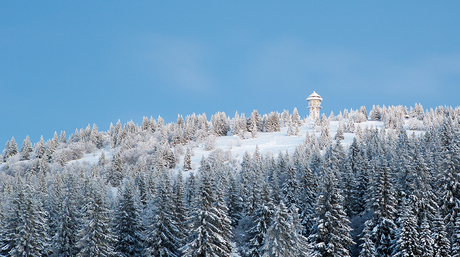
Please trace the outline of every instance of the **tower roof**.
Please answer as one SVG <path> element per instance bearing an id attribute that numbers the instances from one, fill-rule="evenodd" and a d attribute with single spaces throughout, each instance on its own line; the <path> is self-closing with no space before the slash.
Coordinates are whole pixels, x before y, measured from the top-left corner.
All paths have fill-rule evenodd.
<path id="1" fill-rule="evenodd" d="M 323 100 L 320 95 L 318 95 L 315 91 L 306 99 L 307 101 L 314 100 L 318 100 L 322 101 Z"/>

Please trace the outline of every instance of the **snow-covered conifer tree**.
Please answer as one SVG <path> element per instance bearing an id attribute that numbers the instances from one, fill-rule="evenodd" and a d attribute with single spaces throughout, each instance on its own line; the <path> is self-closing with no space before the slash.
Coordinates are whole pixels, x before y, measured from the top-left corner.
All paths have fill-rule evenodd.
<path id="1" fill-rule="evenodd" d="M 2 237 L 3 244 L 0 250 L 6 253 L 7 256 L 45 256 L 50 253 L 49 244 L 50 240 L 47 233 L 48 229 L 46 218 L 47 212 L 43 209 L 41 201 L 39 202 L 33 189 L 30 185 L 24 184 L 19 178 L 18 180 L 8 212 L 3 236 Z"/>
<path id="2" fill-rule="evenodd" d="M 414 256 L 420 256 L 423 252 L 419 252 L 420 248 L 419 241 L 419 235 L 417 227 L 417 223 L 416 218 L 413 213 L 411 209 L 411 205 L 409 205 L 406 199 L 404 199 L 401 208 L 402 213 L 398 220 L 400 227 L 398 231 L 397 238 L 395 243 L 393 252 L 393 256 L 397 257 Z"/>
<path id="3" fill-rule="evenodd" d="M 185 240 L 188 235 L 188 218 L 189 210 L 185 203 L 185 190 L 182 172 L 180 170 L 175 181 L 175 184 L 173 188 L 172 202 L 173 208 L 173 219 L 175 220 L 178 233 L 178 237 L 181 241 L 182 246 Z"/>
<path id="4" fill-rule="evenodd" d="M 111 256 L 115 255 L 113 245 L 116 240 L 110 228 L 111 224 L 111 212 L 105 189 L 97 175 L 89 182 L 85 198 L 86 202 L 83 208 L 83 223 L 78 233 L 79 239 L 77 243 L 79 250 L 77 256 Z"/>
<path id="5" fill-rule="evenodd" d="M 229 181 L 227 205 L 229 210 L 228 215 L 231 221 L 231 225 L 234 227 L 238 226 L 239 221 L 243 216 L 243 200 L 240 194 L 239 190 L 239 186 L 236 180 L 233 176 L 230 176 Z"/>
<path id="6" fill-rule="evenodd" d="M 340 121 L 337 132 L 334 138 L 336 140 L 342 140 L 346 139 L 344 137 L 344 131 L 342 123 Z"/>
<path id="7" fill-rule="evenodd" d="M 262 256 L 262 249 L 265 237 L 268 229 L 271 225 L 274 214 L 274 209 L 275 207 L 271 201 L 270 196 L 270 191 L 268 186 L 269 185 L 265 184 L 262 186 L 261 203 L 258 208 L 254 213 L 251 218 L 254 225 L 246 232 L 251 237 L 250 241 L 249 250 L 248 256 L 255 257 Z"/>
<path id="8" fill-rule="evenodd" d="M 184 253 L 184 256 L 220 256 L 230 256 L 232 251 L 229 239 L 231 237 L 231 233 L 226 229 L 227 225 L 221 226 L 224 224 L 230 224 L 230 220 L 219 206 L 221 202 L 216 195 L 214 190 L 215 186 L 213 177 L 209 168 L 209 165 L 205 160 L 202 166 L 205 166 L 201 173 L 201 179 L 197 197 L 196 200 L 196 207 L 192 214 L 192 231 L 187 244 L 182 249 Z"/>
<path id="9" fill-rule="evenodd" d="M 172 186 L 169 171 L 163 170 L 158 186 L 156 195 L 152 202 L 149 204 L 150 206 L 147 210 L 146 216 L 144 219 L 145 226 L 147 227 L 145 234 L 146 247 L 146 251 L 149 256 L 168 256 L 172 257 L 181 256 L 181 250 L 180 252 L 181 243 L 180 232 L 177 226 L 177 222 L 174 218 L 174 210 L 172 204 Z"/>
<path id="10" fill-rule="evenodd" d="M 119 150 L 115 156 L 114 156 L 112 160 L 112 164 L 108 174 L 107 181 L 112 187 L 116 187 L 119 186 L 123 177 L 122 173 L 123 171 L 123 165 L 121 157 L 121 153 Z"/>
<path id="11" fill-rule="evenodd" d="M 191 164 L 191 152 L 190 148 L 187 147 L 187 148 L 184 158 L 184 167 L 183 165 L 184 171 L 186 171 L 191 170 L 192 169 Z"/>
<path id="12" fill-rule="evenodd" d="M 292 117 L 289 123 L 288 134 L 288 136 L 297 136 L 299 133 L 299 129 L 301 125 L 301 122 L 300 117 L 298 113 L 297 108 L 294 108 L 294 110 L 292 114 Z"/>
<path id="13" fill-rule="evenodd" d="M 53 252 L 58 256 L 63 256 L 67 257 L 76 256 L 78 252 L 77 244 L 78 238 L 78 231 L 80 227 L 81 216 L 80 207 L 78 204 L 78 193 L 76 186 L 77 184 L 73 175 L 68 174 L 63 182 L 62 198 L 57 199 L 60 203 L 58 211 L 56 231 L 52 239 L 53 245 Z"/>
<path id="14" fill-rule="evenodd" d="M 321 133 L 320 138 L 319 140 L 321 149 L 324 149 L 330 146 L 332 142 L 332 139 L 330 135 L 329 128 L 329 127 L 326 122 L 324 126 L 322 125 L 321 129 Z"/>
<path id="15" fill-rule="evenodd" d="M 282 257 L 307 256 L 307 248 L 306 250 L 307 239 L 299 233 L 302 229 L 298 218 L 294 218 L 282 201 L 281 201 L 280 205 L 276 208 L 271 226 L 267 229 L 261 249 L 263 257 Z"/>
<path id="16" fill-rule="evenodd" d="M 419 228 L 420 232 L 419 233 L 418 248 L 419 246 L 418 252 L 421 253 L 421 256 L 426 257 L 430 257 L 434 256 L 434 243 L 432 230 L 428 220 L 425 215 L 421 220 L 421 224 Z"/>
<path id="17" fill-rule="evenodd" d="M 309 238 L 311 243 L 312 252 L 313 256 L 350 256 L 349 247 L 354 244 L 350 234 L 351 229 L 347 218 L 342 206 L 343 198 L 338 187 L 338 182 L 333 172 L 330 169 L 324 176 L 320 191 L 317 199 L 315 225 L 313 233 Z"/>
<path id="18" fill-rule="evenodd" d="M 27 136 L 25 140 L 23 142 L 20 152 L 21 156 L 21 160 L 29 160 L 31 156 L 30 156 L 33 151 L 33 149 L 29 136 Z"/>
<path id="19" fill-rule="evenodd" d="M 287 167 L 286 178 L 284 181 L 282 188 L 283 198 L 283 202 L 286 203 L 287 208 L 289 208 L 293 205 L 298 205 L 299 203 L 300 196 L 299 194 L 301 190 L 300 189 L 297 178 L 297 173 L 295 167 L 290 163 L 288 163 Z"/>
<path id="20" fill-rule="evenodd" d="M 114 228 L 114 235 L 116 238 L 115 247 L 115 251 L 119 253 L 123 256 L 141 256 L 143 253 L 143 245 L 142 226 L 139 211 L 139 200 L 136 195 L 135 191 L 134 182 L 130 180 L 126 180 L 120 194 L 117 198 L 118 203 L 115 211 Z"/>
<path id="21" fill-rule="evenodd" d="M 59 142 L 63 144 L 66 144 L 67 142 L 66 132 L 65 131 L 61 131 L 60 135 Z"/>
<path id="22" fill-rule="evenodd" d="M 437 257 L 445 257 L 450 256 L 450 251 L 451 245 L 449 240 L 447 237 L 446 227 L 442 218 L 439 210 L 436 210 L 435 216 L 433 222 L 433 234 L 432 236 L 433 240 L 433 244 L 434 256 Z"/>
<path id="23" fill-rule="evenodd" d="M 257 110 L 254 110 L 251 115 L 248 121 L 248 131 L 251 132 L 253 138 L 257 138 L 258 136 L 260 120 L 261 119 L 259 114 L 258 114 Z"/>
<path id="24" fill-rule="evenodd" d="M 458 135 L 454 132 L 450 118 L 445 118 L 440 131 L 441 154 L 442 158 L 441 168 L 442 170 L 438 178 L 439 199 L 441 212 L 447 224 L 447 229 L 451 232 L 455 226 L 454 223 L 460 209 L 460 153 Z"/>
<path id="25" fill-rule="evenodd" d="M 35 146 L 36 157 L 40 159 L 42 159 L 45 155 L 46 148 L 45 147 L 45 143 L 42 135 L 40 139 L 40 140 Z"/>
<path id="26" fill-rule="evenodd" d="M 280 130 L 281 125 L 280 124 L 280 117 L 279 113 L 275 112 L 271 112 L 268 117 L 268 122 L 267 120 L 266 128 L 267 132 L 279 132 Z"/>
<path id="27" fill-rule="evenodd" d="M 385 159 L 382 156 L 378 164 L 373 163 L 373 176 L 375 177 L 372 183 L 370 199 L 368 199 L 371 208 L 374 212 L 374 217 L 372 222 L 366 222 L 366 226 L 371 226 L 364 229 L 370 234 L 370 238 L 374 244 L 378 255 L 381 256 L 391 256 L 396 238 L 395 212 L 396 212 L 395 206 L 396 206 L 395 192 L 393 187 L 394 183 L 394 176 Z"/>
<path id="28" fill-rule="evenodd" d="M 14 156 L 14 155 L 18 154 L 18 151 L 19 153 L 17 142 L 16 144 L 15 139 L 13 136 L 9 143 L 8 152 L 8 157 Z"/>

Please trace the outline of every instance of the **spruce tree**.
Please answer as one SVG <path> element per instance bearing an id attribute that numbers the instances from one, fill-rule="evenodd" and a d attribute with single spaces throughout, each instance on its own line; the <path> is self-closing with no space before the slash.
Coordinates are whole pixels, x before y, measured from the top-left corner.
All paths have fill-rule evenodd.
<path id="1" fill-rule="evenodd" d="M 457 216 L 455 220 L 453 232 L 452 236 L 451 255 L 453 257 L 460 257 L 460 216 Z"/>
<path id="2" fill-rule="evenodd" d="M 191 164 L 191 152 L 190 148 L 187 147 L 187 148 L 184 159 L 184 167 L 183 165 L 184 171 L 186 171 L 191 170 L 192 169 Z"/>
<path id="3" fill-rule="evenodd" d="M 422 219 L 420 227 L 419 238 L 418 242 L 419 241 L 418 245 L 419 247 L 418 252 L 424 257 L 433 257 L 434 255 L 434 246 L 433 233 L 431 229 L 431 227 L 428 220 L 425 215 Z"/>
<path id="4" fill-rule="evenodd" d="M 78 252 L 77 241 L 78 243 L 78 231 L 80 227 L 81 217 L 80 209 L 78 205 L 78 193 L 77 184 L 73 175 L 68 174 L 63 184 L 62 196 L 59 200 L 60 202 L 57 218 L 58 219 L 57 224 L 56 231 L 52 239 L 53 245 L 53 252 L 58 256 L 63 256 L 67 257 L 76 256 Z"/>
<path id="5" fill-rule="evenodd" d="M 349 247 L 354 244 L 350 234 L 351 229 L 347 218 L 342 206 L 343 198 L 338 187 L 338 183 L 333 171 L 329 171 L 323 175 L 325 176 L 317 199 L 316 208 L 315 228 L 312 235 L 310 237 L 312 248 L 313 256 L 350 256 Z"/>
<path id="6" fill-rule="evenodd" d="M 147 255 L 152 256 L 168 256 L 172 257 L 181 256 L 181 250 L 180 252 L 181 243 L 180 232 L 177 226 L 177 222 L 174 218 L 174 210 L 172 204 L 172 186 L 169 171 L 163 170 L 157 189 L 156 196 L 150 204 L 150 206 L 147 210 L 147 214 L 144 222 L 147 228 L 145 233 L 146 249 Z"/>
<path id="7" fill-rule="evenodd" d="M 66 144 L 67 142 L 66 135 L 65 131 L 61 131 L 59 141 L 61 142 L 59 143 Z"/>
<path id="8" fill-rule="evenodd" d="M 177 237 L 181 240 L 181 246 L 184 244 L 185 240 L 188 235 L 187 227 L 189 210 L 188 209 L 185 202 L 185 190 L 183 178 L 182 171 L 179 171 L 178 176 L 177 176 L 173 190 L 172 202 L 173 208 L 173 218 L 176 223 L 178 235 Z"/>
<path id="9" fill-rule="evenodd" d="M 121 152 L 119 151 L 112 160 L 111 168 L 110 168 L 107 179 L 108 183 L 113 187 L 118 187 L 120 184 L 123 177 L 123 165 L 121 157 Z"/>
<path id="10" fill-rule="evenodd" d="M 35 146 L 36 157 L 40 159 L 44 158 L 46 149 L 45 147 L 45 143 L 42 135 L 40 139 L 40 140 Z"/>
<path id="11" fill-rule="evenodd" d="M 338 127 L 337 132 L 334 138 L 336 140 L 342 140 L 346 139 L 344 137 L 344 131 L 342 123 L 340 122 Z"/>
<path id="12" fill-rule="evenodd" d="M 282 189 L 283 197 L 283 202 L 287 204 L 285 205 L 289 208 L 293 205 L 298 205 L 300 197 L 299 192 L 300 194 L 300 189 L 297 178 L 297 173 L 294 166 L 292 164 L 288 163 L 287 168 L 286 178 L 284 181 Z"/>
<path id="13" fill-rule="evenodd" d="M 8 157 L 14 156 L 14 155 L 18 154 L 19 150 L 18 152 L 18 147 L 14 137 L 12 137 L 12 139 L 10 141 L 8 149 Z"/>
<path id="14" fill-rule="evenodd" d="M 445 118 L 440 131 L 441 155 L 442 160 L 441 167 L 442 170 L 438 178 L 438 186 L 440 199 L 440 209 L 445 221 L 447 222 L 447 229 L 451 234 L 455 226 L 454 223 L 460 209 L 460 151 L 458 145 L 458 137 L 452 127 L 452 123 L 450 118 Z"/>
<path id="15" fill-rule="evenodd" d="M 85 198 L 86 202 L 83 208 L 82 226 L 79 231 L 79 239 L 77 243 L 79 250 L 77 256 L 111 256 L 115 254 L 113 245 L 116 240 L 110 228 L 111 226 L 111 210 L 109 209 L 109 205 L 107 197 L 105 194 L 105 189 L 101 183 L 100 179 L 96 176 L 86 185 L 88 186 Z"/>
<path id="16" fill-rule="evenodd" d="M 420 240 L 418 231 L 417 226 L 416 218 L 413 213 L 411 209 L 411 205 L 407 204 L 409 203 L 404 198 L 402 208 L 402 213 L 398 220 L 400 227 L 398 231 L 397 240 L 395 243 L 394 248 L 393 256 L 397 257 L 414 256 L 420 256 L 423 252 L 419 252 L 420 248 L 419 241 Z"/>
<path id="17" fill-rule="evenodd" d="M 196 202 L 196 206 L 192 214 L 192 231 L 187 244 L 182 249 L 185 256 L 230 256 L 232 251 L 229 239 L 231 237 L 231 233 L 227 229 L 230 223 L 230 221 L 226 215 L 224 209 L 220 208 L 223 201 L 219 200 L 219 195 L 216 196 L 215 185 L 214 179 L 208 168 L 205 168 L 201 174 L 201 179 Z M 209 166 L 205 161 L 204 166 Z"/>
<path id="18" fill-rule="evenodd" d="M 281 201 L 280 205 L 276 208 L 271 226 L 267 230 L 261 249 L 263 257 L 283 257 L 306 256 L 306 248 L 307 240 L 299 233 L 302 229 L 298 219 L 294 218 L 282 201 Z"/>
<path id="19" fill-rule="evenodd" d="M 433 223 L 433 244 L 434 256 L 437 257 L 446 257 L 450 256 L 450 251 L 451 245 L 449 240 L 447 237 L 446 227 L 442 218 L 439 210 L 437 210 L 435 214 L 434 220 Z"/>
<path id="20" fill-rule="evenodd" d="M 227 205 L 229 210 L 228 215 L 231 221 L 231 225 L 235 228 L 238 224 L 240 220 L 244 216 L 243 209 L 243 200 L 240 194 L 239 190 L 239 186 L 236 180 L 233 176 L 230 176 L 228 191 Z"/>
<path id="21" fill-rule="evenodd" d="M 362 233 L 363 237 L 364 236 L 361 240 L 362 241 L 360 255 L 359 253 L 359 257 L 373 257 L 378 256 L 376 250 L 375 245 L 371 238 L 371 231 L 368 230 L 372 228 L 373 227 L 372 220 L 367 220 L 364 225 L 364 229 Z"/>
<path id="22" fill-rule="evenodd" d="M 258 209 L 254 213 L 251 218 L 254 225 L 250 227 L 247 233 L 250 237 L 249 251 L 248 256 L 253 257 L 257 257 L 262 256 L 263 251 L 262 250 L 263 245 L 268 229 L 271 225 L 272 221 L 274 215 L 275 207 L 271 201 L 269 188 L 267 184 L 264 184 L 262 191 L 261 199 L 261 203 Z"/>
<path id="23" fill-rule="evenodd" d="M 386 159 L 380 158 L 379 164 L 374 163 L 373 168 L 374 171 L 373 176 L 375 177 L 372 183 L 370 199 L 369 199 L 369 204 L 374 212 L 373 221 L 366 224 L 372 226 L 365 229 L 370 235 L 370 237 L 375 246 L 378 256 L 391 256 L 396 238 L 396 230 L 397 228 L 395 222 L 396 203 L 395 192 L 393 187 L 394 181 L 393 173 L 387 164 Z"/>
<path id="24" fill-rule="evenodd" d="M 21 160 L 30 160 L 30 156 L 33 151 L 33 148 L 28 135 L 25 140 L 23 142 L 20 152 L 21 156 Z"/>
<path id="25" fill-rule="evenodd" d="M 24 184 L 19 178 L 19 182 L 16 185 L 15 192 L 12 199 L 11 206 L 8 212 L 4 234 L 2 239 L 3 243 L 1 250 L 8 256 L 46 256 L 49 252 L 49 238 L 47 233 L 48 229 L 46 219 L 46 213 L 38 200 L 34 191 L 28 184 Z"/>
<path id="26" fill-rule="evenodd" d="M 119 253 L 123 256 L 142 256 L 143 252 L 143 242 L 141 222 L 139 211 L 139 203 L 135 193 L 134 181 L 126 180 L 119 196 L 115 213 L 114 228 L 114 234 L 116 238 L 115 251 Z"/>

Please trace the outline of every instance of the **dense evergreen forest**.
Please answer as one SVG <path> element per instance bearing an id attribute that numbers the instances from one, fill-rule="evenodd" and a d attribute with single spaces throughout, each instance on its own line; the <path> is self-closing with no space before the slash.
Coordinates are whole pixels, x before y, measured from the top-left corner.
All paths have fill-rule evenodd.
<path id="1" fill-rule="evenodd" d="M 166 124 L 162 118 L 145 118 L 140 126 L 131 121 L 123 125 L 119 121 L 106 132 L 99 131 L 96 125 L 77 130 L 69 137 L 63 132 L 46 141 L 42 138 L 33 146 L 28 136 L 19 148 L 14 138 L 7 142 L 0 159 L 0 256 L 285 256 L 360 256 L 460 256 L 460 108 L 442 107 L 425 111 L 419 103 L 415 108 L 374 106 L 369 113 L 364 106 L 359 110 L 348 110 L 313 121 L 301 118 L 295 108 L 291 115 L 288 111 L 260 115 L 256 110 L 248 118 L 238 113 L 232 118 L 218 112 L 208 120 L 205 114 L 183 117 L 179 115 L 176 122 Z M 286 131 L 286 137 L 302 137 L 303 143 L 295 146 L 295 151 L 263 152 L 258 149 L 236 157 L 215 142 L 219 137 L 237 136 L 241 142 L 279 131 Z M 96 161 L 78 161 L 97 152 L 102 152 Z M 209 152 L 207 158 L 194 155 L 198 148 Z M 339 124 L 335 134 L 331 134 L 330 123 Z M 299 133 L 306 125 L 316 133 Z M 192 158 L 201 158 L 200 164 L 192 163 Z M 344 143 L 344 139 L 351 136 L 351 143 Z"/>

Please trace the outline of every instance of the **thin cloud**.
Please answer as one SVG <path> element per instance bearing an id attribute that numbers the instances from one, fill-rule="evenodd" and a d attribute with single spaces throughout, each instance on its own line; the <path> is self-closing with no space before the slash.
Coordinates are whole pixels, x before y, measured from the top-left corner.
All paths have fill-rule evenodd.
<path id="1" fill-rule="evenodd" d="M 144 51 L 144 56 L 150 65 L 147 71 L 151 73 L 156 79 L 160 79 L 167 86 L 171 86 L 175 88 L 201 92 L 208 91 L 218 84 L 218 80 L 215 78 L 210 69 L 210 48 L 202 44 L 184 39 L 156 35 L 148 38 L 148 50 Z"/>
<path id="2" fill-rule="evenodd" d="M 251 59 L 244 68 L 247 84 L 276 87 L 280 86 L 296 88 L 301 87 L 322 88 L 326 90 L 351 91 L 365 91 L 383 96 L 390 96 L 395 93 L 406 94 L 410 93 L 423 97 L 428 97 L 441 88 L 453 87 L 452 81 L 460 81 L 460 55 L 445 56 L 441 55 L 423 57 L 404 64 L 381 57 L 352 52 L 344 49 L 338 49 L 323 47 L 312 47 L 300 40 L 293 38 L 285 38 L 267 44 L 255 51 Z"/>

